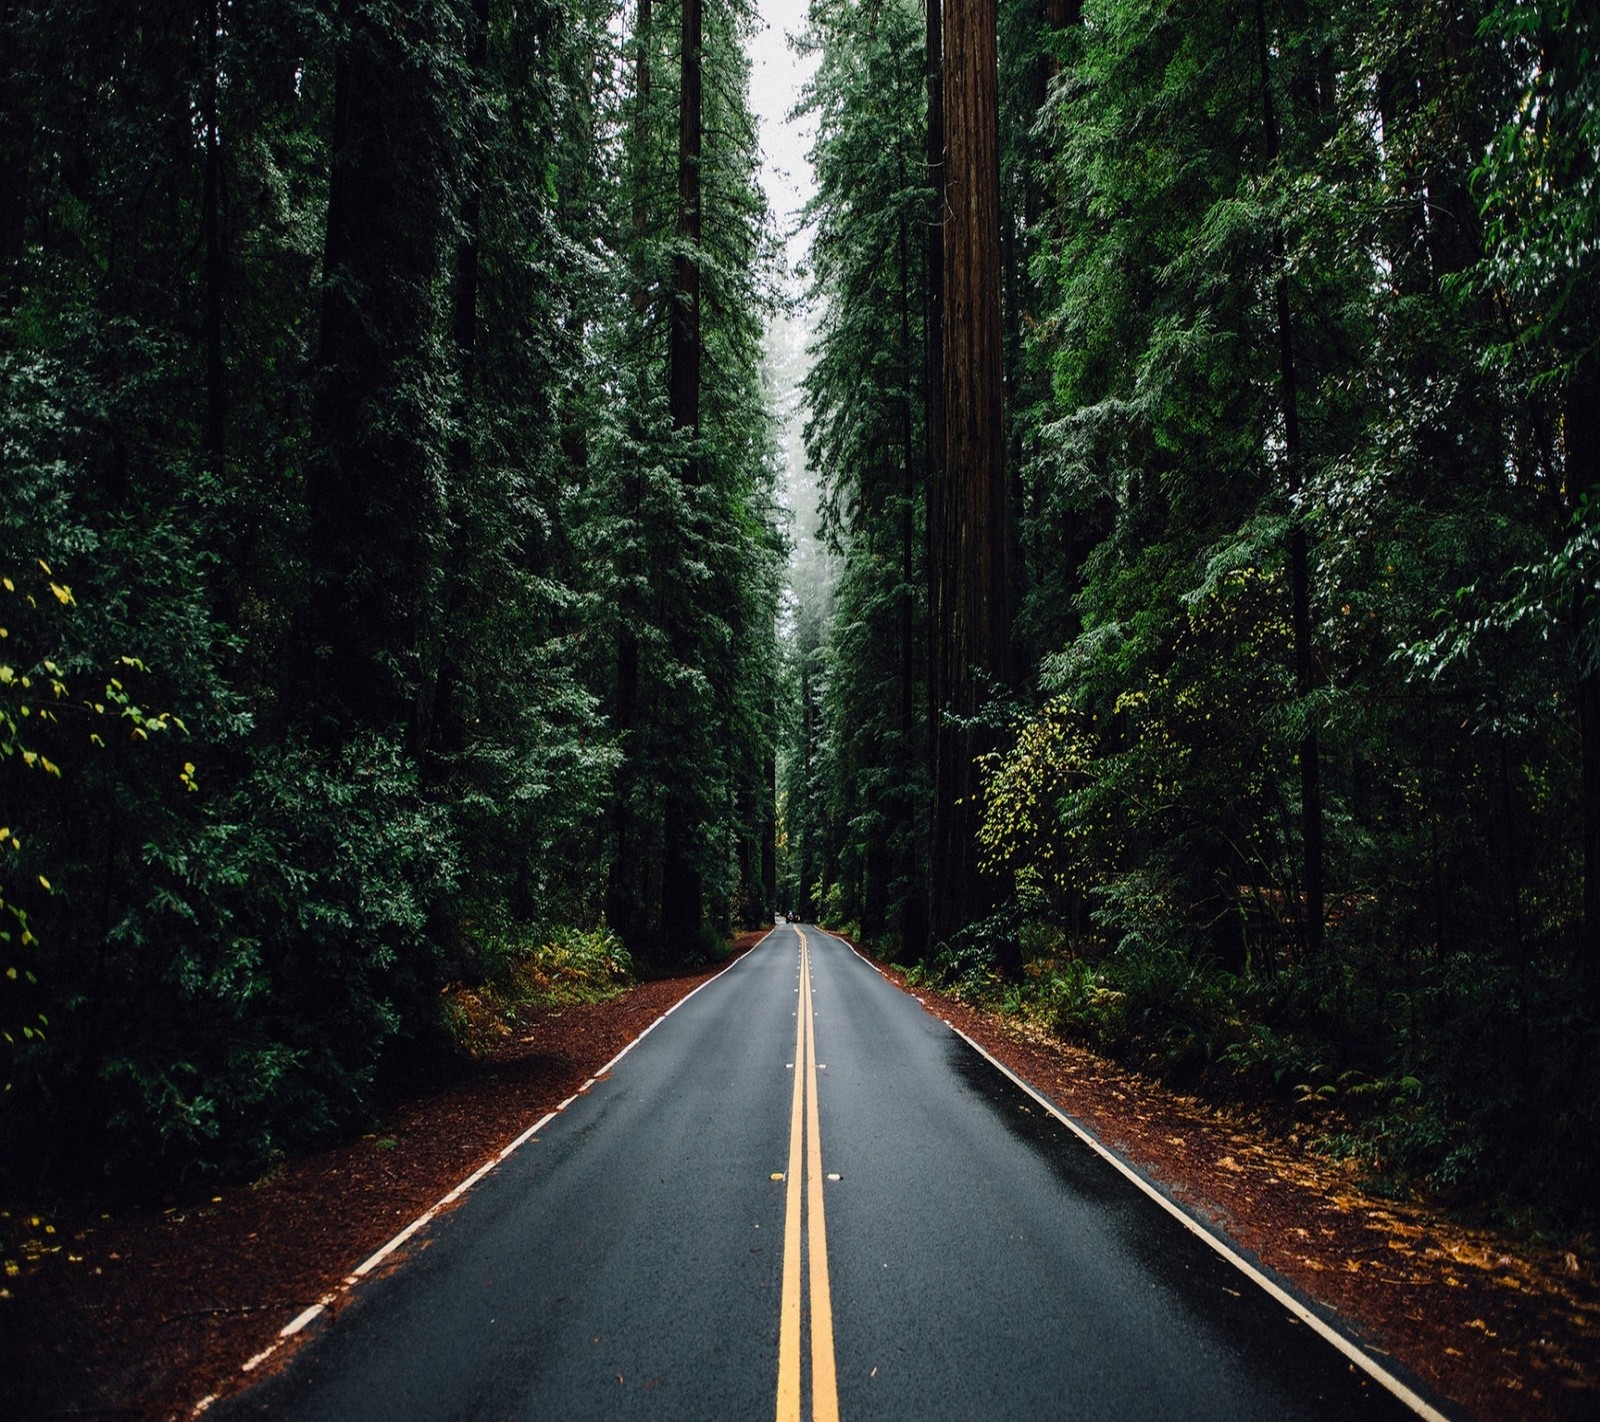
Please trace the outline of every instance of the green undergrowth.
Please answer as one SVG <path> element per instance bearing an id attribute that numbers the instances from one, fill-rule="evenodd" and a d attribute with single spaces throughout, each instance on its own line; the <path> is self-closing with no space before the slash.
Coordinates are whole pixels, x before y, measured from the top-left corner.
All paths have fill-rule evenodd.
<path id="1" fill-rule="evenodd" d="M 1290 961 L 1244 976 L 1186 949 L 1141 943 L 1106 952 L 1084 951 L 1051 925 L 1000 917 L 972 926 L 908 972 L 908 982 L 945 991 L 969 1004 L 1023 1020 L 1035 1029 L 1089 1049 L 1179 1091 L 1241 1111 L 1262 1125 L 1327 1156 L 1356 1161 L 1366 1187 L 1395 1198 L 1426 1197 L 1472 1218 L 1567 1239 L 1600 1224 L 1589 1187 L 1600 1123 L 1600 1033 L 1578 1006 L 1555 1001 L 1559 986 L 1528 972 L 1512 980 L 1489 961 L 1459 955 L 1422 972 L 1406 998 L 1374 1002 L 1351 973 L 1321 975 Z M 1563 1021 L 1562 1032 L 1507 1041 L 1518 1020 L 1549 1021 L 1553 1013 Z M 1008 978 L 998 965 L 1020 958 L 1021 973 Z"/>
<path id="2" fill-rule="evenodd" d="M 618 995 L 635 981 L 635 963 L 617 935 L 608 928 L 580 929 L 566 927 L 545 931 L 512 928 L 478 933 L 472 941 L 480 978 L 476 983 L 454 983 L 445 990 L 443 1008 L 446 1026 L 456 1043 L 471 1054 L 483 1053 L 514 1034 L 523 1009 L 605 1001 Z"/>

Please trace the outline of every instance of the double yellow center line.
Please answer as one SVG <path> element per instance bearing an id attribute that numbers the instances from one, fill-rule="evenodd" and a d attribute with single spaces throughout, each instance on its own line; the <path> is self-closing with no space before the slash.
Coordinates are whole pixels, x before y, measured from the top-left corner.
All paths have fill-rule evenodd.
<path id="1" fill-rule="evenodd" d="M 808 945 L 804 932 L 800 930 L 800 982 L 786 1194 L 776 1422 L 800 1422 L 802 1399 L 801 1377 L 802 1293 L 802 1172 L 804 1176 L 805 1243 L 808 1264 L 811 1371 L 811 1416 L 814 1422 L 837 1422 L 839 1415 L 826 1244 L 813 1013 Z"/>

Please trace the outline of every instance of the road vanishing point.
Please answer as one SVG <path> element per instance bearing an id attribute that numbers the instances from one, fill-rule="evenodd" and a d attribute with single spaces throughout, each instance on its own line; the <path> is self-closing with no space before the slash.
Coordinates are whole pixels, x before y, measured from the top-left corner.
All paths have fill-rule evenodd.
<path id="1" fill-rule="evenodd" d="M 680 1003 L 593 1080 L 367 1265 L 346 1291 L 290 1323 L 294 1337 L 249 1389 L 212 1408 L 212 1417 L 389 1422 L 458 1419 L 752 1419 L 756 1422 L 938 1422 L 942 1419 L 1227 1419 L 1440 1419 L 1450 1414 L 1279 1281 L 1268 1277 L 834 936 L 782 924 L 756 948 Z"/>

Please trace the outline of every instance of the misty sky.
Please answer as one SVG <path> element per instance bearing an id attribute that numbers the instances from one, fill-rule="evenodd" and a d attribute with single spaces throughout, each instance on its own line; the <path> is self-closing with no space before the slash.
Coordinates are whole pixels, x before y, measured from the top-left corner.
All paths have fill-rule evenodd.
<path id="1" fill-rule="evenodd" d="M 751 104 L 761 124 L 761 143 L 764 157 L 763 184 L 781 231 L 787 234 L 794 228 L 796 214 L 812 190 L 811 170 L 805 156 L 811 140 L 811 125 L 788 124 L 784 118 L 797 99 L 799 89 L 815 63 L 809 58 L 802 63 L 786 45 L 785 34 L 797 32 L 804 26 L 808 0 L 759 0 L 759 9 L 765 25 L 752 40 Z M 789 255 L 791 266 L 803 255 L 803 242 L 790 240 Z"/>

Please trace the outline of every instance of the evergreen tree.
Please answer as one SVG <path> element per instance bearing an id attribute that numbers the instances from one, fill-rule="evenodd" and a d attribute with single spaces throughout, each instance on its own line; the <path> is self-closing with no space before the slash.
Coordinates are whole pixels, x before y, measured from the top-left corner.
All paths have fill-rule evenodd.
<path id="1" fill-rule="evenodd" d="M 807 454 L 822 487 L 824 532 L 844 560 L 828 631 L 823 733 L 833 756 L 828 817 L 840 912 L 875 936 L 889 927 L 904 944 L 921 944 L 926 907 L 925 636 L 923 582 L 927 472 L 923 412 L 927 395 L 925 246 L 919 239 L 926 212 L 922 135 L 925 122 L 920 17 L 910 6 L 813 5 L 806 43 L 819 53 L 819 66 L 803 103 L 817 121 L 811 299 L 821 314 L 812 367 L 805 380 Z"/>
<path id="2" fill-rule="evenodd" d="M 638 952 L 673 959 L 699 954 L 702 916 L 724 925 L 733 911 L 760 916 L 767 905 L 752 829 L 740 817 L 768 793 L 776 666 L 772 642 L 777 593 L 773 437 L 761 383 L 760 338 L 773 254 L 764 201 L 753 180 L 756 138 L 746 98 L 749 65 L 740 46 L 751 17 L 737 8 L 714 5 L 701 14 L 698 67 L 691 7 L 646 7 L 637 14 L 629 114 L 618 127 L 626 135 L 629 221 L 621 256 L 634 292 L 607 336 L 625 404 L 620 423 L 606 438 L 595 498 L 616 580 L 607 586 L 617 649 L 610 698 L 623 752 L 607 900 L 608 917 Z"/>

